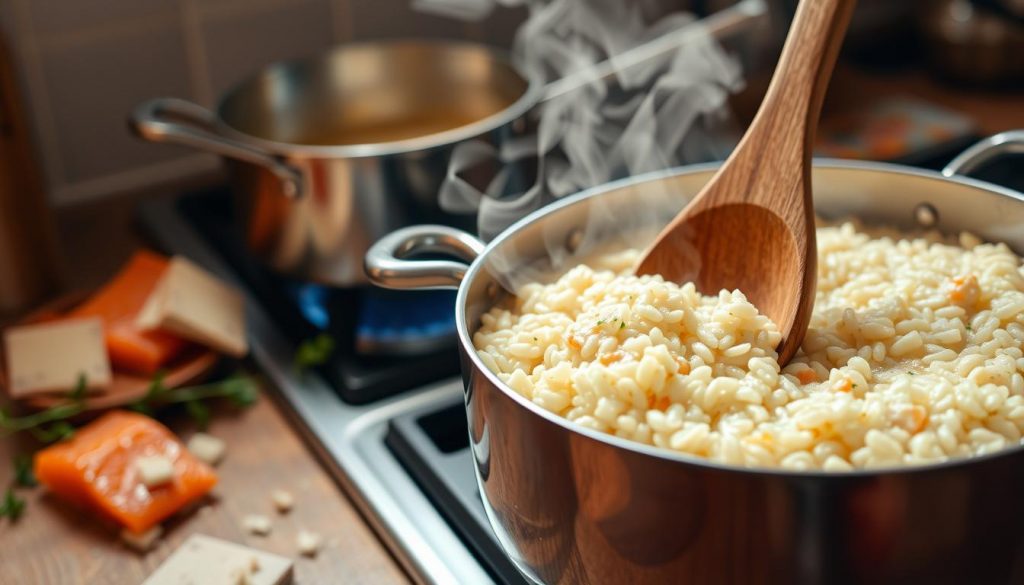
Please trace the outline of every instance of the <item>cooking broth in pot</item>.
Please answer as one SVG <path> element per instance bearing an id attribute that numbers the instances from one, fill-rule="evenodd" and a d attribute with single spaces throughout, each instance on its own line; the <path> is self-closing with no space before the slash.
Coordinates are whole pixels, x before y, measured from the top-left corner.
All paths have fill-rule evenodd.
<path id="1" fill-rule="evenodd" d="M 401 141 L 435 134 L 469 125 L 496 113 L 507 107 L 508 103 L 499 100 L 495 97 L 468 110 L 454 111 L 450 109 L 410 112 L 405 115 L 390 119 L 335 124 L 300 137 L 293 142 L 304 144 L 329 146 L 334 145 L 375 144 Z"/>

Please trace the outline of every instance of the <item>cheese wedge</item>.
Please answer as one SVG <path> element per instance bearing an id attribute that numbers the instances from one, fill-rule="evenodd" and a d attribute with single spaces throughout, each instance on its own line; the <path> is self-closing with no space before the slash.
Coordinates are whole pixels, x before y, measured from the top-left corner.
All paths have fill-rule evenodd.
<path id="1" fill-rule="evenodd" d="M 183 338 L 194 341 L 235 357 L 244 356 L 248 351 L 244 314 L 244 300 L 241 293 L 184 257 L 174 257 L 157 286 L 138 314 L 136 325 L 145 330 L 157 329 L 171 332 Z"/>
<path id="2" fill-rule="evenodd" d="M 16 398 L 38 393 L 61 391 L 69 392 L 76 388 L 80 378 L 84 374 L 88 388 L 101 388 L 109 385 L 111 378 L 111 367 L 104 341 L 103 321 L 98 318 L 87 318 L 13 327 L 5 331 L 5 339 L 10 395 Z"/>
<path id="3" fill-rule="evenodd" d="M 135 324 L 138 313 L 157 285 L 169 264 L 169 258 L 144 250 L 138 250 L 115 277 L 69 314 L 68 318 L 100 317 L 104 321 L 106 344 L 113 369 L 150 375 L 165 367 L 186 350 L 190 344 L 184 340 L 163 331 L 142 331 Z"/>
<path id="4" fill-rule="evenodd" d="M 293 564 L 290 559 L 263 551 L 196 533 L 187 540 L 161 565 L 144 581 L 142 585 L 228 584 L 247 583 L 254 585 L 286 585 L 292 582 Z"/>

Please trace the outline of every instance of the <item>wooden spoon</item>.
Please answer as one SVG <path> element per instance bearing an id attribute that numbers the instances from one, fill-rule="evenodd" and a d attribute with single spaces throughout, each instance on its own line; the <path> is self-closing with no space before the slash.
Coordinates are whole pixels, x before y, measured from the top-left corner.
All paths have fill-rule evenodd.
<path id="1" fill-rule="evenodd" d="M 713 178 L 679 215 L 659 234 L 637 265 L 636 274 L 659 274 L 671 282 L 693 282 L 704 294 L 714 294 L 723 289 L 740 289 L 757 308 L 777 324 L 783 337 L 777 350 L 783 365 L 794 355 L 806 331 L 814 301 L 817 262 L 810 174 L 812 149 L 821 102 L 856 0 L 801 0 L 762 106 L 740 143 Z"/>

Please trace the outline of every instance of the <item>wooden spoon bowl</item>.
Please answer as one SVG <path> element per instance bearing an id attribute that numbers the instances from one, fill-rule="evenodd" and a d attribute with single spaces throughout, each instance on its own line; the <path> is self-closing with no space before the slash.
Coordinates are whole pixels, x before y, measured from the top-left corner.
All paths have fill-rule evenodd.
<path id="1" fill-rule="evenodd" d="M 701 292 L 714 295 L 723 289 L 738 289 L 778 326 L 783 338 L 776 350 L 783 365 L 796 353 L 805 333 L 813 307 L 816 278 L 816 248 L 810 174 L 812 149 L 821 102 L 856 0 L 802 0 L 797 10 L 779 62 L 765 98 L 747 133 L 716 175 L 679 215 L 662 231 L 637 264 L 636 274 L 658 274 L 673 282 L 694 282 Z"/>
<path id="2" fill-rule="evenodd" d="M 671 273 L 681 282 L 694 282 L 699 290 L 708 292 L 736 288 L 736 282 L 743 282 L 742 291 L 750 299 L 758 299 L 760 304 L 769 307 L 786 307 L 790 312 L 775 316 L 776 323 L 790 323 L 796 319 L 794 303 L 787 302 L 791 291 L 790 283 L 803 281 L 803 272 L 814 274 L 814 268 L 791 259 L 814 258 L 814 251 L 809 249 L 807 240 L 801 241 L 781 218 L 763 207 L 746 203 L 737 203 L 706 209 L 690 217 L 683 227 L 672 232 L 660 245 L 673 247 L 680 251 L 665 260 L 659 267 L 662 274 Z M 736 232 L 747 234 L 740 242 L 732 238 Z M 729 230 L 721 229 L 725 225 L 731 226 Z"/>

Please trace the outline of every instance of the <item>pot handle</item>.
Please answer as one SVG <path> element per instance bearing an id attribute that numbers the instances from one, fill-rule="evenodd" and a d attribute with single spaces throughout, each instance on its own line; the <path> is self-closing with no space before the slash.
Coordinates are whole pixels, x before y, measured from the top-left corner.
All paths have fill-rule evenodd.
<path id="1" fill-rule="evenodd" d="M 1005 154 L 1024 154 L 1024 130 L 1012 130 L 989 136 L 976 143 L 964 151 L 945 166 L 942 171 L 943 175 L 949 177 L 956 175 L 969 175 L 995 157 Z"/>
<path id="2" fill-rule="evenodd" d="M 140 104 L 131 115 L 129 125 L 138 136 L 148 141 L 175 143 L 214 153 L 264 167 L 281 180 L 283 193 L 290 197 L 297 197 L 302 191 L 302 173 L 276 157 L 256 148 L 225 137 L 215 131 L 216 119 L 211 111 L 193 102 L 176 98 L 159 98 Z"/>
<path id="3" fill-rule="evenodd" d="M 364 267 L 370 281 L 380 287 L 394 289 L 457 289 L 470 265 L 484 250 L 485 244 L 470 234 L 450 227 L 438 225 L 423 225 L 403 228 L 385 236 L 371 246 L 364 259 Z M 451 255 L 465 262 L 447 260 L 418 260 L 409 258 L 419 254 L 440 254 Z"/>

